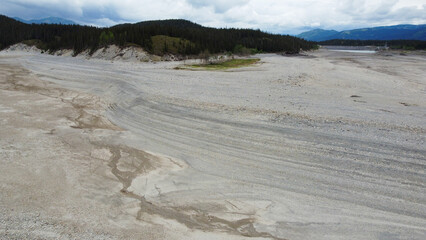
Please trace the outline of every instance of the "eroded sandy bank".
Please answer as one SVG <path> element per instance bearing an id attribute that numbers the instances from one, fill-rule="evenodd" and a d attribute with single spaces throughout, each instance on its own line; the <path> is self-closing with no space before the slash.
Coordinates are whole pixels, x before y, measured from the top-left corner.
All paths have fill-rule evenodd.
<path id="1" fill-rule="evenodd" d="M 158 177 L 163 178 L 172 172 L 186 168 L 186 164 L 178 160 L 150 153 L 121 144 L 122 130 L 103 116 L 109 105 L 98 96 L 67 90 L 56 85 L 42 81 L 28 71 L 17 65 L 0 63 L 0 90 L 1 140 L 1 168 L 0 173 L 1 191 L 0 202 L 1 222 L 0 235 L 2 239 L 185 239 L 189 238 L 198 239 L 202 232 L 196 230 L 212 230 L 209 223 L 202 223 L 206 220 L 202 215 L 196 221 L 184 215 L 168 216 L 179 212 L 156 207 L 143 196 L 128 190 L 135 177 L 149 177 L 154 184 Z M 222 232 L 201 234 L 212 239 L 235 238 L 224 235 L 231 227 Z M 200 226 L 192 230 L 184 224 Z M 168 217 L 179 222 L 169 222 Z"/>

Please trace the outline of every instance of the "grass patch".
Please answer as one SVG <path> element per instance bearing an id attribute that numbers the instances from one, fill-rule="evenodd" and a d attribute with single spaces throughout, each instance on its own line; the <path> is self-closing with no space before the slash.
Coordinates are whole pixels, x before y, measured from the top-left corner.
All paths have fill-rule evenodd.
<path id="1" fill-rule="evenodd" d="M 233 68 L 237 68 L 249 66 L 254 64 L 260 61 L 260 59 L 256 58 L 254 59 L 233 59 L 222 62 L 213 63 L 189 65 L 189 67 L 194 69 L 215 70 L 224 70 Z"/>
<path id="2" fill-rule="evenodd" d="M 143 48 L 139 45 L 134 43 L 126 42 L 124 45 L 124 47 L 130 47 Z"/>

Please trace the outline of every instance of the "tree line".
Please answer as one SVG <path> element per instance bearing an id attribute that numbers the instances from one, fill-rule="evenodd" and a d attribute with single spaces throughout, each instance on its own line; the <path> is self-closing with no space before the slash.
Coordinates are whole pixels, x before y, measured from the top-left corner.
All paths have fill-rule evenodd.
<path id="1" fill-rule="evenodd" d="M 426 50 L 426 41 L 416 40 L 351 40 L 337 39 L 333 39 L 335 40 L 330 40 L 319 42 L 317 43 L 321 45 L 346 46 L 387 46 L 391 49 L 415 50 Z"/>
<path id="2" fill-rule="evenodd" d="M 49 24 L 26 24 L 7 17 L 0 15 L 0 50 L 16 43 L 30 40 L 40 48 L 47 51 L 53 51 L 61 49 L 73 49 L 76 54 L 88 49 L 92 53 L 97 49 L 112 44 L 122 47 L 133 45 L 139 46 L 150 52 L 154 51 L 152 47 L 157 45 L 155 36 L 166 36 L 176 39 L 181 39 L 176 43 L 172 42 L 173 47 L 168 47 L 166 42 L 161 54 L 174 53 L 185 55 L 196 55 L 207 51 L 213 53 L 233 52 L 241 49 L 252 52 L 276 52 L 297 53 L 301 50 L 309 50 L 315 47 L 316 43 L 291 36 L 266 33 L 259 30 L 245 29 L 223 29 L 205 27 L 185 20 L 173 20 L 149 21 L 132 24 L 122 24 L 107 28 L 101 28 L 90 26 Z M 174 52 L 168 50 L 173 48 Z"/>

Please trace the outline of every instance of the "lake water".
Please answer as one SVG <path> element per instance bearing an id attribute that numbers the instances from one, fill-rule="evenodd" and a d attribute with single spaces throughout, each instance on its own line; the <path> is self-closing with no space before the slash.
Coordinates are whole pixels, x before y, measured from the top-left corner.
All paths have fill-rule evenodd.
<path id="1" fill-rule="evenodd" d="M 371 54 L 376 53 L 376 51 L 370 50 L 329 50 L 332 51 L 342 52 L 355 53 L 360 53 Z"/>

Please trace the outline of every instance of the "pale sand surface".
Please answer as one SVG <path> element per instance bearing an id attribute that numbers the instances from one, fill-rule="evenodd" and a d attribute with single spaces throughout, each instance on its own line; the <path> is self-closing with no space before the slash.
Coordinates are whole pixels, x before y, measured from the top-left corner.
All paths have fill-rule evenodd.
<path id="1" fill-rule="evenodd" d="M 0 55 L 0 238 L 13 239 L 76 239 L 238 239 L 248 237 L 252 239 L 424 239 L 426 235 L 426 57 L 421 55 L 393 56 L 336 52 L 321 50 L 308 57 L 284 57 L 276 55 L 260 55 L 261 65 L 224 72 L 187 71 L 172 69 L 184 62 L 139 63 L 53 56 L 43 54 L 12 51 Z"/>

